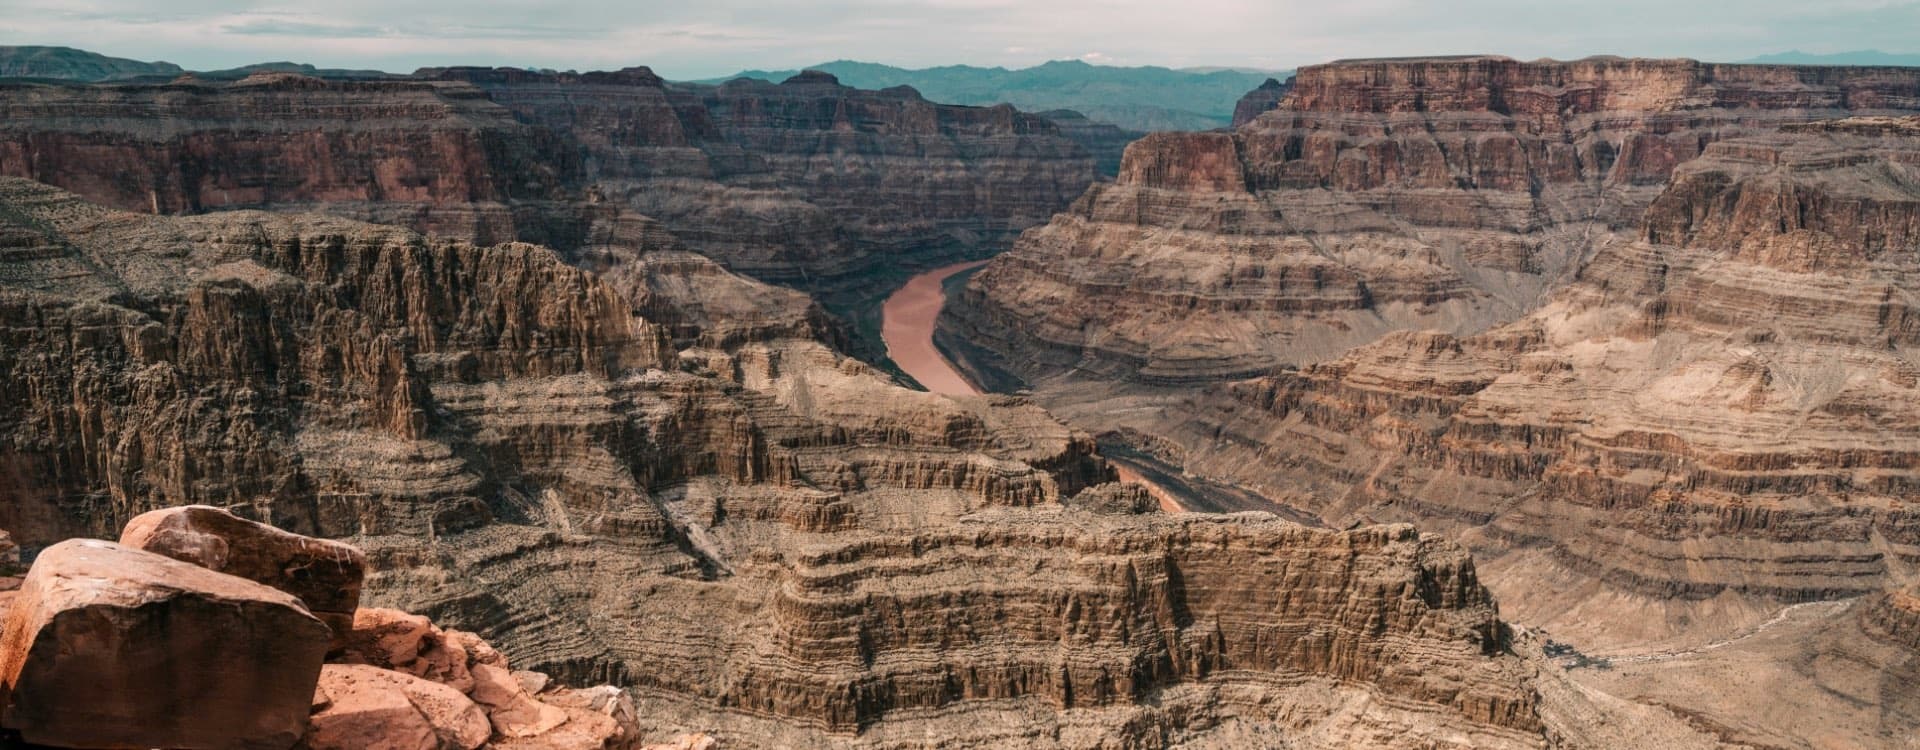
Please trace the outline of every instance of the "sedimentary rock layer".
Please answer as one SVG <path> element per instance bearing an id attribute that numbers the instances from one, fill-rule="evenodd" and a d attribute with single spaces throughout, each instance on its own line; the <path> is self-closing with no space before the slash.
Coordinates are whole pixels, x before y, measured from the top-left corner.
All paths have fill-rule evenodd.
<path id="1" fill-rule="evenodd" d="M 0 521 L 31 549 L 70 535 L 110 534 L 134 512 L 200 502 L 363 547 L 372 571 L 364 597 L 481 633 L 520 664 L 574 684 L 617 680 L 638 690 L 649 735 L 714 728 L 730 745 L 820 744 L 919 745 L 930 732 L 964 743 L 1042 741 L 1068 746 L 1144 746 L 1255 735 L 1311 745 L 1421 745 L 1445 736 L 1484 746 L 1539 746 L 1550 739 L 1532 682 L 1535 665 L 1505 651 L 1507 635 L 1463 548 L 1404 526 L 1317 531 L 1261 515 L 1212 517 L 1090 512 L 1063 502 L 1115 476 L 1093 453 L 1093 442 L 1016 397 L 953 399 L 899 389 L 873 370 L 792 334 L 801 321 L 745 327 L 764 335 L 710 335 L 708 321 L 730 315 L 689 280 L 655 281 L 651 276 L 720 271 L 606 248 L 590 272 L 537 245 L 480 246 L 333 218 L 242 212 L 163 219 L 101 209 L 44 186 L 7 179 L 0 197 L 0 388 L 22 396 L 0 406 Z M 808 310 L 769 303 L 756 308 L 775 318 Z M 670 326 L 647 319 L 686 301 Z M 765 289 L 736 277 L 720 288 Z M 1107 507 L 1113 489 L 1079 506 Z"/>
<path id="2" fill-rule="evenodd" d="M 952 334 L 996 354 L 1002 367 L 1028 377 L 1074 368 L 1097 375 L 1162 383 L 1216 380 L 1325 360 L 1395 330 L 1435 329 L 1466 335 L 1521 316 L 1538 306 L 1601 246 L 1636 234 L 1639 217 L 1677 167 L 1721 139 L 1816 119 L 1920 110 L 1920 73 L 1913 70 L 1708 65 L 1689 61 L 1600 59 L 1528 63 L 1499 58 L 1343 62 L 1303 69 L 1276 107 L 1226 133 L 1158 134 L 1132 144 L 1115 183 L 1096 185 L 1049 224 L 1024 234 L 1015 249 L 972 278 L 951 325 Z"/>
<path id="3" fill-rule="evenodd" d="M 908 88 L 866 91 L 840 86 L 830 76 L 804 75 L 779 85 L 743 80 L 716 87 L 667 83 L 644 68 L 575 75 L 465 68 L 427 70 L 409 80 L 329 80 L 266 72 L 229 84 L 186 78 L 169 84 L 81 85 L 17 82 L 0 85 L 0 173 L 55 184 L 112 207 L 161 213 L 191 213 L 220 208 L 313 208 L 489 244 L 517 239 L 576 250 L 583 206 L 624 207 L 662 219 L 692 249 L 755 275 L 819 288 L 877 269 L 990 253 L 1024 227 L 1042 222 L 1094 179 L 1093 159 L 1049 120 L 1005 107 L 962 107 L 929 103 Z"/>
<path id="4" fill-rule="evenodd" d="M 1839 121 L 1710 144 L 1649 207 L 1641 237 L 1607 245 L 1552 302 L 1520 321 L 1468 338 L 1435 333 L 1396 334 L 1330 362 L 1216 389 L 1176 441 L 1188 440 L 1190 465 L 1233 474 L 1334 519 L 1417 519 L 1440 528 L 1472 529 L 1510 614 L 1609 643 L 1656 640 L 1691 627 L 1712 630 L 1751 615 L 1738 601 L 1797 602 L 1873 593 L 1895 583 L 1920 556 L 1920 520 L 1909 501 L 1920 488 L 1920 392 L 1916 392 L 1914 295 L 1920 272 L 1910 251 L 1920 239 L 1920 133 L 1914 119 Z M 1566 592 L 1542 590 L 1542 580 L 1581 581 Z"/>

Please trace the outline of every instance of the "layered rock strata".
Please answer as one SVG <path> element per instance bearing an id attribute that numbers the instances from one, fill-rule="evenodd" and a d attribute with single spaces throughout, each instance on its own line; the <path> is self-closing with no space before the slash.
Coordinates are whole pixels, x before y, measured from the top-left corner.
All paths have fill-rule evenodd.
<path id="1" fill-rule="evenodd" d="M 1275 108 L 1226 133 L 1158 134 L 1130 145 L 1117 181 L 1095 186 L 1049 224 L 1026 233 L 1014 249 L 972 278 L 950 322 L 950 337 L 983 350 L 987 362 L 1030 379 L 1064 371 L 1157 383 L 1208 382 L 1331 359 L 1393 331 L 1431 329 L 1466 335 L 1518 318 L 1539 306 L 1601 247 L 1633 238 L 1639 218 L 1676 168 L 1718 140 L 1795 123 L 1850 115 L 1920 110 L 1920 74 L 1913 70 L 1709 65 L 1690 61 L 1613 59 L 1526 63 L 1500 58 L 1336 62 L 1302 69 Z"/>
<path id="2" fill-rule="evenodd" d="M 1444 735 L 1482 746 L 1536 747 L 1551 740 L 1527 659 L 1506 653 L 1506 632 L 1464 549 L 1404 526 L 1328 532 L 1261 516 L 1159 516 L 1107 488 L 1072 509 L 1066 501 L 1114 479 L 1091 441 L 1016 397 L 953 399 L 899 389 L 873 370 L 806 338 L 709 336 L 702 321 L 721 314 L 693 283 L 647 281 L 682 267 L 605 254 L 600 272 L 585 272 L 544 247 L 480 246 L 331 218 L 236 212 L 171 220 L 103 210 L 41 185 L 2 181 L 0 298 L 0 387 L 23 395 L 0 410 L 3 520 L 30 549 L 69 535 L 110 533 L 137 510 L 209 503 L 299 531 L 352 539 L 373 568 L 364 597 L 477 633 L 521 665 L 573 685 L 616 681 L 637 691 L 639 731 L 649 738 L 712 730 L 727 744 L 917 746 L 931 732 L 965 743 L 1157 746 L 1258 736 L 1311 745 L 1422 745 Z M 426 656 L 418 675 L 470 675 L 476 704 L 488 659 L 464 658 Z M 687 306 L 670 332 L 622 289 L 654 292 L 648 311 Z"/>
<path id="3" fill-rule="evenodd" d="M 1015 232 L 1045 220 L 1094 179 L 1093 158 L 1047 119 L 1002 107 L 962 107 L 929 103 L 909 88 L 862 92 L 813 73 L 777 85 L 743 80 L 716 87 L 665 83 L 643 67 L 608 73 L 542 74 L 510 69 L 434 69 L 407 80 L 329 80 L 267 71 L 230 84 L 187 79 L 167 84 L 71 85 L 17 81 L 0 84 L 0 172 L 61 186 L 111 207 L 159 213 L 192 213 L 221 208 L 318 209 L 489 244 L 522 239 L 572 251 L 584 244 L 582 214 L 617 206 L 663 219 L 690 248 L 751 274 L 819 289 L 876 271 L 986 254 L 1003 247 Z"/>
<path id="4" fill-rule="evenodd" d="M 1712 633 L 1752 621 L 1780 604 L 1856 596 L 1899 584 L 1920 558 L 1920 519 L 1909 501 L 1920 487 L 1920 394 L 1914 372 L 1916 267 L 1911 252 L 1920 235 L 1920 120 L 1869 118 L 1828 122 L 1710 144 L 1650 206 L 1640 237 L 1606 246 L 1553 301 L 1520 321 L 1468 338 L 1433 332 L 1392 335 L 1331 362 L 1227 386 L 1199 399 L 1195 418 L 1174 430 L 1190 467 L 1234 476 L 1336 521 L 1406 519 L 1465 532 L 1485 553 L 1492 580 L 1510 614 L 1597 644 L 1657 642 L 1679 632 Z"/>

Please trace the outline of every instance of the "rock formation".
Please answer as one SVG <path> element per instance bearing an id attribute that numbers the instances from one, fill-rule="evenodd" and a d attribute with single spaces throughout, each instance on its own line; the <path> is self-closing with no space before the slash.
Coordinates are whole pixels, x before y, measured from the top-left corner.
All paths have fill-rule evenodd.
<path id="1" fill-rule="evenodd" d="M 1588 620 L 1591 638 L 1631 639 L 1660 633 L 1623 631 L 1532 584 L 1550 570 L 1597 581 L 1668 611 L 1681 625 L 1697 602 L 1724 602 L 1723 593 L 1794 602 L 1877 592 L 1920 555 L 1920 517 L 1904 502 L 1919 486 L 1920 417 L 1907 349 L 1914 344 L 1911 247 L 1920 240 L 1919 121 L 1847 120 L 1711 144 L 1650 207 L 1642 237 L 1604 248 L 1552 302 L 1521 321 L 1464 340 L 1433 333 L 1395 335 L 1330 363 L 1228 387 L 1234 404 L 1206 418 L 1261 445 L 1263 482 L 1333 517 L 1424 517 L 1481 529 L 1492 549 L 1515 551 L 1512 571 L 1499 575 L 1509 610 L 1547 621 Z M 1288 434 L 1341 435 L 1315 449 Z"/>
<path id="2" fill-rule="evenodd" d="M 1284 82 L 1274 78 L 1269 78 L 1260 85 L 1240 98 L 1236 104 L 1231 125 L 1236 128 L 1249 123 L 1261 115 L 1278 107 L 1292 87 L 1292 78 Z"/>
<path id="3" fill-rule="evenodd" d="M 1131 146 L 1118 183 L 1100 186 L 974 277 L 942 341 L 968 354 L 981 378 L 1012 369 L 1053 412 L 1210 481 L 1232 483 L 1315 515 L 1332 527 L 1402 520 L 1469 544 L 1510 621 L 1549 632 L 1562 646 L 1646 666 L 1577 681 L 1602 692 L 1724 724 L 1723 739 L 1770 744 L 1876 744 L 1914 730 L 1905 666 L 1861 632 L 1896 632 L 1888 605 L 1846 605 L 1869 614 L 1803 621 L 1783 611 L 1905 587 L 1920 556 L 1920 518 L 1913 509 L 1920 427 L 1913 373 L 1915 248 L 1920 238 L 1920 133 L 1915 70 L 1710 66 L 1675 60 L 1533 63 L 1477 58 L 1342 63 L 1304 70 L 1278 108 L 1229 133 L 1151 136 Z M 1847 696 L 1810 713 L 1753 708 L 1795 690 Z M 1737 689 L 1694 677 L 1673 661 L 1717 675 L 1763 675 Z M 1795 642 L 1772 627 L 1782 617 L 1806 638 Z"/>
<path id="4" fill-rule="evenodd" d="M 352 630 L 365 572 L 364 555 L 348 544 L 290 534 L 207 506 L 188 506 L 150 512 L 131 519 L 121 531 L 120 544 L 243 578 L 296 595 L 313 615 L 325 622 L 338 637 Z"/>
<path id="5" fill-rule="evenodd" d="M 6 634 L 0 638 L 0 727 L 34 744 L 67 747 L 291 748 L 475 749 L 486 745 L 543 750 L 583 750 L 632 745 L 638 740 L 631 701 L 617 688 L 566 689 L 539 672 L 512 672 L 504 656 L 472 633 L 440 630 L 425 619 L 389 610 L 355 610 L 348 604 L 345 624 L 328 631 L 289 590 L 314 592 L 339 576 L 330 570 L 309 581 L 301 572 L 315 566 L 351 567 L 356 594 L 361 553 L 345 544 L 293 535 L 200 505 L 148 513 L 129 524 L 127 534 L 187 560 L 94 540 L 70 540 L 44 550 L 18 593 L 0 608 Z M 337 554 L 327 559 L 300 559 L 300 552 L 320 549 Z M 259 562 L 278 559 L 288 567 L 276 570 Z"/>
<path id="6" fill-rule="evenodd" d="M 634 688 L 640 737 L 713 731 L 724 743 L 907 746 L 934 732 L 960 743 L 1169 744 L 1262 736 L 1318 745 L 1466 737 L 1479 746 L 1535 747 L 1550 740 L 1528 660 L 1506 653 L 1506 632 L 1462 547 L 1401 525 L 1330 532 L 1258 515 L 1158 515 L 1110 487 L 1071 505 L 1067 501 L 1114 478 L 1091 442 L 1017 397 L 953 399 L 910 391 L 794 332 L 805 323 L 751 327 L 766 335 L 708 336 L 704 320 L 725 314 L 687 281 L 648 281 L 689 267 L 606 250 L 600 272 L 584 272 L 546 248 L 514 244 L 484 247 L 332 218 L 239 212 L 160 219 L 91 207 L 49 187 L 0 182 L 6 254 L 0 277 L 0 386 L 28 397 L 6 403 L 0 496 L 5 522 L 30 549 L 70 535 L 111 533 L 138 510 L 194 503 L 217 505 L 297 531 L 352 539 L 372 568 L 364 598 L 479 634 L 518 664 L 570 685 L 610 681 Z M 553 713 L 523 704 L 490 655 L 462 636 L 363 608 L 341 658 L 446 684 L 491 715 L 496 736 L 550 723 Z M 319 706 L 327 727 L 352 727 L 348 709 L 384 712 L 412 682 L 333 668 Z M 622 289 L 647 290 L 647 311 L 687 306 L 670 327 L 649 321 Z M 438 741 L 459 746 L 471 732 L 460 728 Z"/>
<path id="7" fill-rule="evenodd" d="M 80 748 L 144 747 L 285 749 L 304 735 L 309 703 L 330 632 L 292 596 L 262 585 L 114 543 L 94 540 L 68 540 L 42 551 L 7 615 L 0 653 L 0 724 L 31 743 Z"/>
<path id="8" fill-rule="evenodd" d="M 226 208 L 315 209 L 488 244 L 520 239 L 571 251 L 583 246 L 590 215 L 618 205 L 662 220 L 689 248 L 753 275 L 815 288 L 834 288 L 865 274 L 994 252 L 1020 230 L 1044 221 L 1094 179 L 1093 159 L 1047 119 L 1013 110 L 933 104 L 907 88 L 862 92 L 820 75 L 798 76 L 780 85 L 744 80 L 716 87 L 666 83 L 645 68 L 574 75 L 503 69 L 427 69 L 409 80 L 331 80 L 266 70 L 230 84 L 186 78 L 169 84 L 69 85 L 0 82 L 0 173 L 51 183 L 112 207 L 159 213 L 189 213 Z"/>
<path id="9" fill-rule="evenodd" d="M 1636 231 L 1636 222 L 1675 168 L 1716 140 L 1839 115 L 1920 111 L 1920 72 L 1910 69 L 1790 68 L 1602 58 L 1563 63 L 1477 58 L 1345 62 L 1302 69 L 1278 107 L 1228 133 L 1159 134 L 1132 144 L 1116 183 L 1096 185 L 1054 221 L 1023 236 L 1013 250 L 973 277 L 953 319 L 951 344 L 964 340 L 1028 379 L 1068 369 L 1157 383 L 1207 382 L 1330 359 L 1394 330 L 1433 329 L 1466 335 L 1520 317 L 1538 306 L 1603 244 Z"/>

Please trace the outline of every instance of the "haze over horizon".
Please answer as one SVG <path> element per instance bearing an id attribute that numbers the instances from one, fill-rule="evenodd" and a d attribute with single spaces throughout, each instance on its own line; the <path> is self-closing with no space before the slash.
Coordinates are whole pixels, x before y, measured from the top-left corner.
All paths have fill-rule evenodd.
<path id="1" fill-rule="evenodd" d="M 1626 0 L 1605 5 L 1507 0 L 1424 3 L 1414 0 L 1359 0 L 1336 6 L 1291 0 L 1273 3 L 1230 0 L 1023 3 L 1010 0 L 828 0 L 810 4 L 717 0 L 695 6 L 647 2 L 635 6 L 604 0 L 557 7 L 519 1 L 386 3 L 341 0 L 322 14 L 286 0 L 184 0 L 162 11 L 136 0 L 3 0 L 0 8 L 0 44 L 71 46 L 117 56 L 176 63 L 190 69 L 218 69 L 273 60 L 292 60 L 321 66 L 409 71 L 422 66 L 470 64 L 589 69 L 646 64 L 668 78 L 701 79 L 752 69 L 780 70 L 846 58 L 916 68 L 953 64 L 1024 67 L 1062 58 L 1114 65 L 1227 66 L 1280 69 L 1345 57 L 1486 53 L 1563 59 L 1609 54 L 1733 61 L 1791 50 L 1826 53 L 1874 48 L 1897 52 L 1911 49 L 1911 29 L 1920 27 L 1920 1 L 1839 0 L 1817 6 L 1781 0 L 1682 2 Z"/>

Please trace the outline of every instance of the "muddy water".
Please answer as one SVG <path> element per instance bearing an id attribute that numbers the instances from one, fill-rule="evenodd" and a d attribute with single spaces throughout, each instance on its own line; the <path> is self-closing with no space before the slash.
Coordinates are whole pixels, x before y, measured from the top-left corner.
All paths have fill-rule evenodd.
<path id="1" fill-rule="evenodd" d="M 931 392 L 949 395 L 976 395 L 983 392 L 955 369 L 933 344 L 933 334 L 936 321 L 945 301 L 944 281 L 954 275 L 983 265 L 988 261 L 975 261 L 941 267 L 915 276 L 890 296 L 883 305 L 882 337 L 889 358 L 903 371 Z"/>
<path id="2" fill-rule="evenodd" d="M 953 275 L 984 265 L 987 261 L 976 261 L 945 266 L 914 276 L 884 302 L 882 310 L 882 337 L 889 358 L 903 371 L 931 392 L 949 395 L 977 395 L 983 392 L 956 369 L 933 344 L 933 334 L 937 319 L 945 303 L 944 282 Z M 1130 468 L 1116 464 L 1121 480 L 1145 486 L 1166 512 L 1179 512 L 1184 510 L 1170 492 Z"/>

